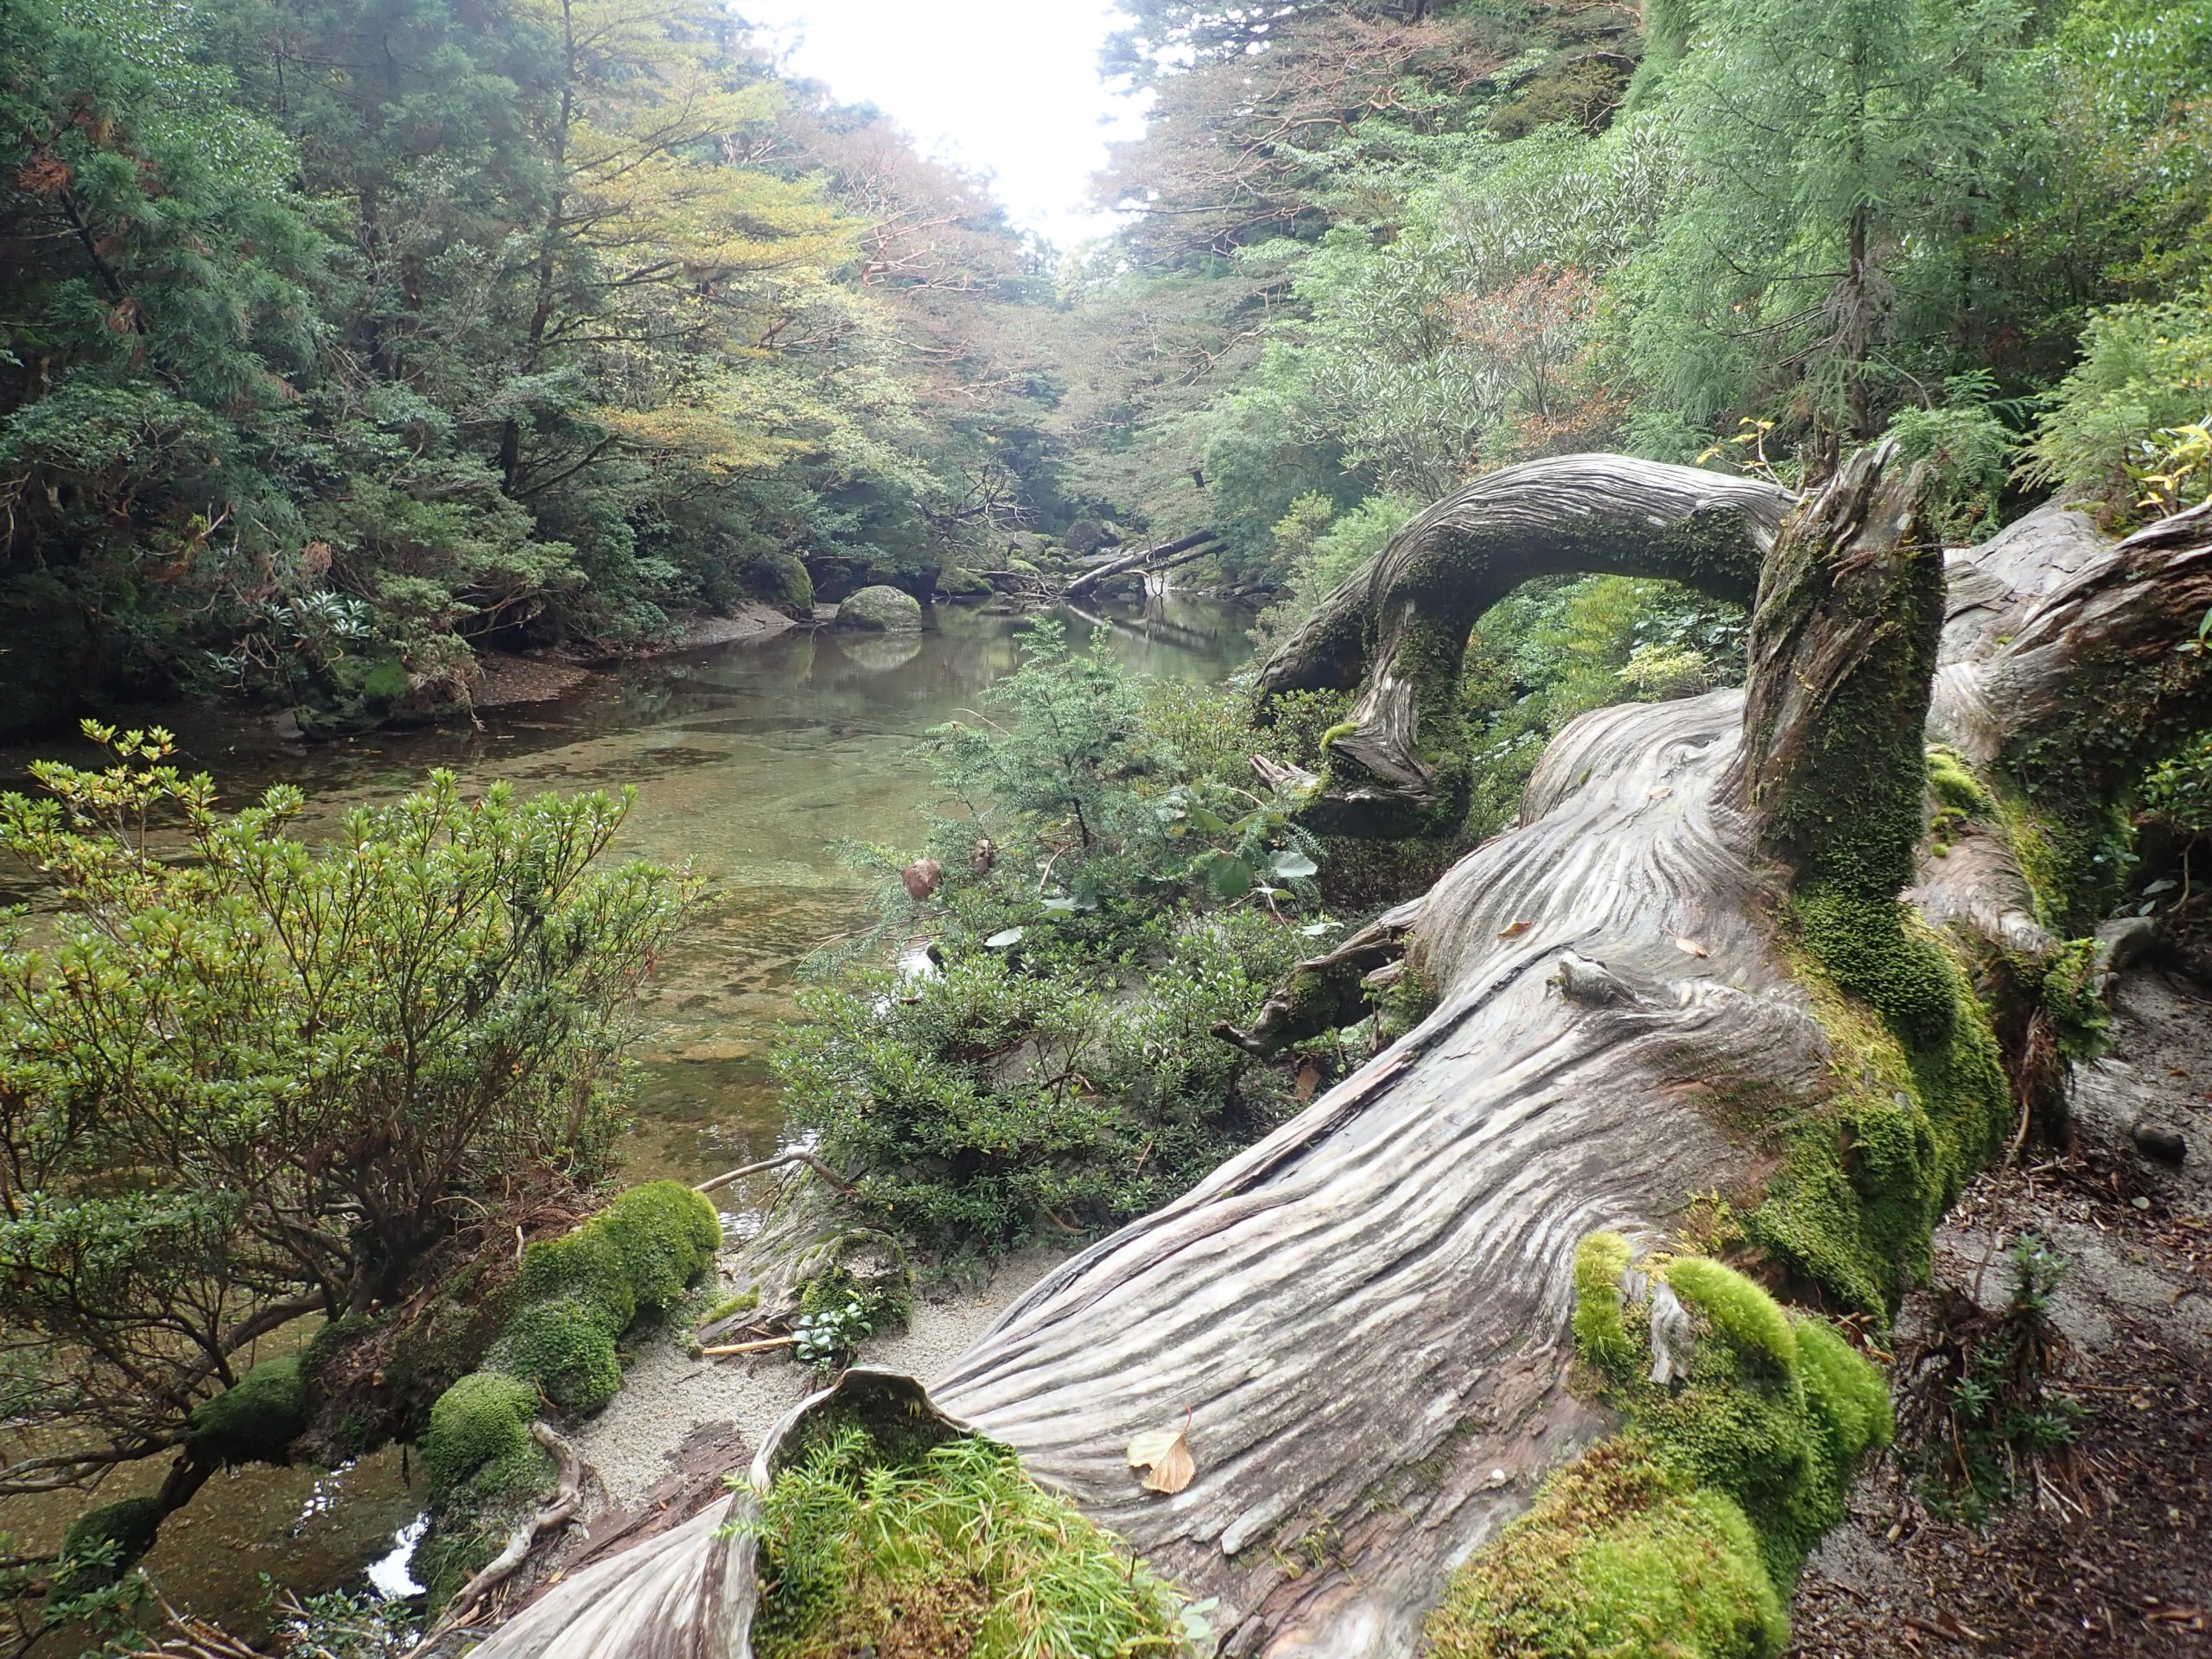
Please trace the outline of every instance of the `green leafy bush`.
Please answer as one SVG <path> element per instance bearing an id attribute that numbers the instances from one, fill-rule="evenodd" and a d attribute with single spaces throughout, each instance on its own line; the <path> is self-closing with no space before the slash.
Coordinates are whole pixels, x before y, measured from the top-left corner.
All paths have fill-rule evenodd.
<path id="1" fill-rule="evenodd" d="M 1948 379 L 1944 401 L 1929 406 L 1903 408 L 1891 417 L 1887 432 L 1905 462 L 1929 462 L 1936 475 L 1922 505 L 1931 528 L 1948 545 L 1971 544 L 1993 534 L 1998 527 L 1998 509 L 2017 438 L 1991 404 L 1996 389 L 1994 378 L 1983 371 Z"/>
<path id="2" fill-rule="evenodd" d="M 630 808 L 627 795 L 520 798 L 503 784 L 473 799 L 445 772 L 391 804 L 349 810 L 328 840 L 299 838 L 304 797 L 285 785 L 236 815 L 217 810 L 214 783 L 174 769 L 168 734 L 86 728 L 118 762 L 99 772 L 40 762 L 43 798 L 0 797 L 0 846 L 52 884 L 58 906 L 34 936 L 19 918 L 0 954 L 0 1145 L 18 1184 L 0 1232 L 0 1353 L 35 1354 L 45 1381 L 22 1421 L 72 1440 L 159 1439 L 162 1424 L 238 1457 L 276 1455 L 276 1431 L 300 1420 L 297 1369 L 277 1361 L 212 1402 L 209 1378 L 230 1375 L 255 1309 L 291 1300 L 317 1301 L 334 1325 L 409 1300 L 465 1215 L 497 1217 L 519 1194 L 585 1191 L 609 1170 L 627 1094 L 628 1000 L 690 904 L 689 880 L 652 864 L 602 861 Z"/>
<path id="3" fill-rule="evenodd" d="M 2019 472 L 2029 483 L 2056 486 L 2067 498 L 2085 499 L 2107 523 L 2118 524 L 2171 511 L 2212 494 L 2212 470 L 2196 474 L 2183 501 L 2171 491 L 2145 496 L 2148 480 L 2171 467 L 2170 457 L 2185 429 L 2212 418 L 2212 296 L 2183 302 L 2115 304 L 2093 315 L 2082 335 L 2081 360 L 2049 396 Z"/>
<path id="4" fill-rule="evenodd" d="M 1024 1475 L 1010 1450 L 982 1439 L 956 1439 L 905 1463 L 884 1464 L 866 1433 L 849 1428 L 817 1445 L 772 1485 L 757 1522 L 766 1589 L 752 1639 L 761 1659 L 834 1659 L 866 1651 L 947 1652 L 995 1659 L 1058 1653 L 1103 1659 L 1178 1653 L 1191 1632 L 1176 1594 L 1065 1500 L 1042 1491 Z"/>
<path id="5" fill-rule="evenodd" d="M 2022 1464 L 2074 1442 L 2085 1408 L 2056 1378 L 2064 1345 L 2053 1317 L 2054 1295 L 2069 1264 L 2039 1236 L 2031 1234 L 2022 1236 L 2007 1253 L 2014 1285 L 2005 1304 L 1993 1316 L 1968 1305 L 1954 1306 L 1930 1357 L 1931 1391 L 1941 1414 L 1926 1440 L 1934 1466 L 1927 1493 L 1938 1510 L 1957 1510 L 1977 1522 L 2018 1491 Z"/>
<path id="6" fill-rule="evenodd" d="M 964 810 L 936 823 L 930 845 L 941 876 L 925 899 L 887 880 L 879 893 L 880 941 L 932 937 L 927 961 L 849 965 L 840 978 L 801 992 L 804 1022 L 780 1043 L 773 1061 L 792 1120 L 819 1133 L 822 1147 L 900 1233 L 936 1245 L 997 1249 L 1045 1229 L 1078 1232 L 1149 1211 L 1281 1119 L 1284 1084 L 1211 1027 L 1249 1023 L 1275 982 L 1329 925 L 1298 921 L 1314 905 L 1318 847 L 1290 823 L 1291 801 L 1263 799 L 1221 774 L 1247 778 L 1251 753 L 1303 741 L 1297 734 L 1255 734 L 1226 693 L 1166 695 L 1134 682 L 1103 652 L 1071 655 L 1056 626 L 1038 629 L 1023 669 L 991 691 L 995 719 L 936 733 L 930 751 L 944 788 Z M 907 860 L 887 849 L 864 849 L 859 861 L 891 877 Z"/>
<path id="7" fill-rule="evenodd" d="M 1158 957 L 1139 970 L 1068 952 L 1015 959 L 1014 952 L 950 941 L 934 973 L 903 977 L 895 969 L 865 970 L 844 985 L 802 992 L 806 1020 L 779 1046 L 774 1062 L 793 1121 L 819 1132 L 823 1154 L 855 1175 L 861 1192 L 901 1231 L 934 1244 L 1004 1248 L 1046 1227 L 1060 1231 L 1108 1224 L 1149 1211 L 1281 1119 L 1285 1091 L 1277 1079 L 1210 1031 L 1215 1020 L 1248 1021 L 1306 941 L 1297 931 L 1248 913 L 1189 920 Z"/>

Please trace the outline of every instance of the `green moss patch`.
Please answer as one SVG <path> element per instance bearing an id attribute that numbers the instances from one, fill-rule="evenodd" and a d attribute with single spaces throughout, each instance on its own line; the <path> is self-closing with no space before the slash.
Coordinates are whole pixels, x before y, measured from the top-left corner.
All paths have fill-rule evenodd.
<path id="1" fill-rule="evenodd" d="M 540 1405 L 536 1390 L 518 1378 L 493 1371 L 479 1371 L 462 1377 L 442 1395 L 431 1409 L 429 1425 L 423 1446 L 423 1458 L 436 1489 L 450 1492 L 489 1464 L 520 1454 L 531 1446 L 530 1427 Z"/>
<path id="2" fill-rule="evenodd" d="M 167 1510 L 156 1497 L 139 1497 L 113 1502 L 84 1512 L 67 1530 L 60 1551 L 62 1567 L 55 1580 L 55 1599 L 67 1600 L 116 1583 L 151 1548 Z"/>
<path id="3" fill-rule="evenodd" d="M 1011 1451 L 988 1440 L 963 1437 L 889 1461 L 867 1433 L 848 1427 L 819 1442 L 777 1478 L 758 1520 L 764 1593 L 752 1641 L 760 1659 L 842 1659 L 853 1654 L 961 1655 L 980 1659 L 1064 1653 L 1096 1659 L 1178 1651 L 1183 1632 L 1180 1599 L 1065 1500 L 1042 1491 L 1022 1473 Z"/>
<path id="4" fill-rule="evenodd" d="M 708 1269 L 722 1242 L 720 1218 L 710 1198 L 680 1182 L 658 1180 L 628 1189 L 586 1228 L 601 1230 L 613 1249 L 639 1306 L 665 1313 L 674 1308 L 690 1284 Z"/>
<path id="5" fill-rule="evenodd" d="M 1839 1303 L 1885 1321 L 1908 1287 L 1926 1281 L 1933 1228 L 1973 1173 L 1998 1154 L 2013 1119 L 2012 1101 L 1988 1014 L 1945 944 L 1895 901 L 1866 901 L 1830 894 L 1797 899 L 1798 972 L 1830 1043 L 1832 1096 L 1797 1119 L 1776 1126 L 1784 1157 L 1745 1224 L 1749 1238 L 1804 1282 Z"/>
<path id="6" fill-rule="evenodd" d="M 620 1388 L 620 1364 L 613 1338 L 607 1332 L 604 1308 L 580 1300 L 563 1298 L 525 1304 L 486 1358 L 489 1369 L 524 1381 L 563 1410 L 584 1414 L 602 1407 Z"/>
<path id="7" fill-rule="evenodd" d="M 1547 1656 L 1548 1659 L 1618 1659 L 1662 1655 L 1670 1659 L 1757 1659 L 1780 1652 L 1789 1638 L 1783 1605 L 1762 1562 L 1756 1534 L 1742 1510 L 1723 1495 L 1699 1488 L 1655 1457 L 1648 1441 L 1628 1434 L 1599 1447 L 1548 1479 L 1533 1507 L 1459 1574 L 1426 1629 L 1427 1650 L 1439 1659 L 1504 1659 L 1505 1656 Z"/>
<path id="8" fill-rule="evenodd" d="M 1878 1371 L 1821 1319 L 1786 1310 L 1757 1283 L 1720 1263 L 1693 1255 L 1646 1263 L 1641 1300 L 1629 1298 L 1623 1278 L 1632 1262 L 1625 1240 L 1603 1232 L 1586 1240 L 1576 1255 L 1576 1344 L 1604 1398 L 1626 1418 L 1625 1432 L 1549 1478 L 1529 1510 L 1459 1573 L 1427 1630 L 1433 1652 L 1455 1659 L 1505 1656 L 1772 1656 L 1789 1640 L 1782 1608 L 1805 1554 L 1843 1515 L 1847 1490 L 1860 1457 L 1894 1433 L 1886 1387 Z M 1665 1384 L 1650 1382 L 1649 1301 L 1662 1280 L 1692 1317 L 1687 1376 Z"/>
<path id="9" fill-rule="evenodd" d="M 551 1465 L 530 1437 L 529 1426 L 544 1402 L 575 1414 L 599 1409 L 620 1389 L 620 1363 L 615 1344 L 642 1308 L 671 1309 L 690 1283 L 710 1266 L 721 1241 L 720 1218 L 709 1198 L 679 1183 L 663 1180 L 631 1189 L 569 1235 L 533 1243 L 524 1253 L 515 1283 L 520 1303 L 485 1357 L 485 1369 L 461 1376 L 439 1396 L 430 1410 L 423 1455 L 439 1491 L 483 1503 L 540 1487 Z"/>
<path id="10" fill-rule="evenodd" d="M 267 1360 L 250 1369 L 232 1388 L 199 1404 L 191 1414 L 189 1446 L 197 1456 L 228 1465 L 256 1462 L 283 1465 L 288 1459 L 288 1448 L 308 1427 L 308 1402 L 301 1358 L 294 1356 Z"/>

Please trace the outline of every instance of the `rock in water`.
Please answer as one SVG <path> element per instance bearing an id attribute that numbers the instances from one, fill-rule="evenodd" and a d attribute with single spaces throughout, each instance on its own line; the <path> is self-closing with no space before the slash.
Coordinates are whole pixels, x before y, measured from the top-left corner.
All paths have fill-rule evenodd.
<path id="1" fill-rule="evenodd" d="M 874 632 L 918 632 L 923 625 L 920 604 L 908 594 L 893 587 L 880 585 L 860 589 L 840 603 L 836 621 L 840 628 Z"/>

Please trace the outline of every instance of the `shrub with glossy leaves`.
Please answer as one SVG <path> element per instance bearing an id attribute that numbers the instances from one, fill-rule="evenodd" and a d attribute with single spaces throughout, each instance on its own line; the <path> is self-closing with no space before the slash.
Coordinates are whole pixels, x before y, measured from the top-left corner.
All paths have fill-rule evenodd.
<path id="1" fill-rule="evenodd" d="M 270 1306 L 315 1306 L 334 1319 L 404 1300 L 460 1217 L 496 1211 L 527 1187 L 585 1189 L 607 1173 L 627 1091 L 628 1000 L 687 907 L 687 879 L 651 864 L 601 861 L 630 807 L 627 795 L 520 798 L 503 784 L 470 799 L 450 774 L 433 773 L 419 793 L 346 813 L 334 834 L 300 835 L 305 798 L 285 785 L 236 815 L 219 810 L 213 782 L 172 768 L 168 734 L 87 728 L 118 763 L 98 772 L 43 762 L 33 770 L 46 795 L 0 797 L 0 845 L 52 883 L 59 908 L 36 938 L 18 928 L 0 954 L 0 1135 L 15 1191 L 0 1235 L 0 1354 L 34 1354 L 49 1385 L 27 1403 L 28 1426 L 119 1443 L 190 1428 L 270 1456 L 276 1372 L 257 1373 L 225 1401 L 201 1403 Z"/>

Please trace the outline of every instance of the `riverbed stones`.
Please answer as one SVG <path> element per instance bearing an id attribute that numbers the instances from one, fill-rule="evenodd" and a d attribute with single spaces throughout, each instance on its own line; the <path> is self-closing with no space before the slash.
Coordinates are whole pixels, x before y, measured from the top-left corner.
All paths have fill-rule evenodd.
<path id="1" fill-rule="evenodd" d="M 910 594 L 884 584 L 861 588 L 840 603 L 836 621 L 840 629 L 879 632 L 919 631 L 922 626 L 921 605 Z"/>

